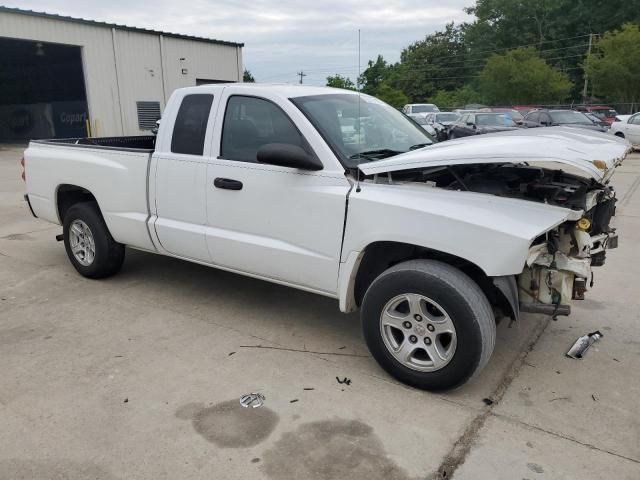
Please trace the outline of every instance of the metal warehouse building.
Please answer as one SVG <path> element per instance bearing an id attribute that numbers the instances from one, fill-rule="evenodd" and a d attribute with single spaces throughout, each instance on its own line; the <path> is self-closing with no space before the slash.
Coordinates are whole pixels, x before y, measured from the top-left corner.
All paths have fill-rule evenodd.
<path id="1" fill-rule="evenodd" d="M 105 23 L 4 7 L 0 7 L 0 141 L 13 142 L 36 138 L 133 135 L 147 133 L 153 127 L 171 93 L 177 88 L 207 83 L 236 82 L 242 79 L 242 44 Z"/>

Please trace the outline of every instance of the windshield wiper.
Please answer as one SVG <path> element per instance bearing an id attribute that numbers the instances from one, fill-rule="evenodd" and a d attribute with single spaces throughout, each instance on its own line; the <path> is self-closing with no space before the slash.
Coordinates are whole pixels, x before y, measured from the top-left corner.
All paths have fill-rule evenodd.
<path id="1" fill-rule="evenodd" d="M 400 154 L 405 152 L 389 149 L 377 149 L 357 153 L 350 156 L 349 159 L 356 159 L 363 158 L 369 160 L 375 160 L 389 157 Z"/>
<path id="2" fill-rule="evenodd" d="M 409 148 L 410 151 L 426 147 L 426 146 L 430 146 L 434 143 L 421 143 L 413 145 Z"/>

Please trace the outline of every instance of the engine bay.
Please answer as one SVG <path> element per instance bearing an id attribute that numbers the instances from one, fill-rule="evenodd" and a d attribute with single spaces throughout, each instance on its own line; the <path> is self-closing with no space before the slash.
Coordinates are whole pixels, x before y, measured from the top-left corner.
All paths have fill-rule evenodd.
<path id="1" fill-rule="evenodd" d="M 588 211 L 599 203 L 615 198 L 611 188 L 592 179 L 585 178 L 562 171 L 529 166 L 523 166 L 510 164 L 482 164 L 460 165 L 394 172 L 392 177 L 394 181 L 423 182 L 435 187 L 454 190 L 463 190 L 540 202 L 572 209 Z M 601 222 L 595 222 L 602 227 Z"/>

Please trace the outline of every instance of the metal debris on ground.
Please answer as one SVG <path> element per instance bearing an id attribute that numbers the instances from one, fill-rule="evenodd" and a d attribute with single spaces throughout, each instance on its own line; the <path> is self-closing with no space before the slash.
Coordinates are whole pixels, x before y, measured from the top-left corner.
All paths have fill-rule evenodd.
<path id="1" fill-rule="evenodd" d="M 570 349 L 566 354 L 566 356 L 576 359 L 581 359 L 592 344 L 599 340 L 604 335 L 599 331 L 595 331 L 583 336 L 579 337 Z"/>
<path id="2" fill-rule="evenodd" d="M 338 377 L 336 377 L 336 379 L 339 384 L 343 384 L 350 385 L 351 383 L 351 379 L 344 377 L 342 380 Z"/>
<path id="3" fill-rule="evenodd" d="M 598 397 L 594 394 L 590 395 L 592 396 L 593 401 L 598 401 Z"/>
<path id="4" fill-rule="evenodd" d="M 228 356 L 231 356 L 235 354 L 237 352 L 233 351 L 229 353 Z"/>
<path id="5" fill-rule="evenodd" d="M 299 401 L 299 399 L 294 399 L 290 400 L 290 403 L 295 403 Z"/>
<path id="6" fill-rule="evenodd" d="M 492 405 L 495 402 L 492 399 L 488 398 L 484 398 L 482 401 L 488 406 Z"/>
<path id="7" fill-rule="evenodd" d="M 314 390 L 314 387 L 306 387 L 302 389 L 306 391 L 310 391 Z"/>
<path id="8" fill-rule="evenodd" d="M 262 406 L 264 401 L 267 400 L 265 396 L 259 393 L 248 393 L 250 394 L 245 394 L 240 397 L 240 402 L 241 406 L 246 408 L 250 407 L 255 408 Z"/>
<path id="9" fill-rule="evenodd" d="M 126 397 L 123 402 L 124 403 L 128 403 L 129 401 L 128 397 L 127 399 Z"/>

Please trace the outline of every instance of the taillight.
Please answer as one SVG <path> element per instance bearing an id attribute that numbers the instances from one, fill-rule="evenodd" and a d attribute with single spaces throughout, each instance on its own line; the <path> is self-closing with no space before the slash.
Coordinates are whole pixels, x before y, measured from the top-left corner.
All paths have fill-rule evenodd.
<path id="1" fill-rule="evenodd" d="M 23 156 L 20 161 L 21 169 L 22 169 L 21 173 L 21 177 L 23 181 L 26 181 L 25 168 L 25 161 Z"/>

